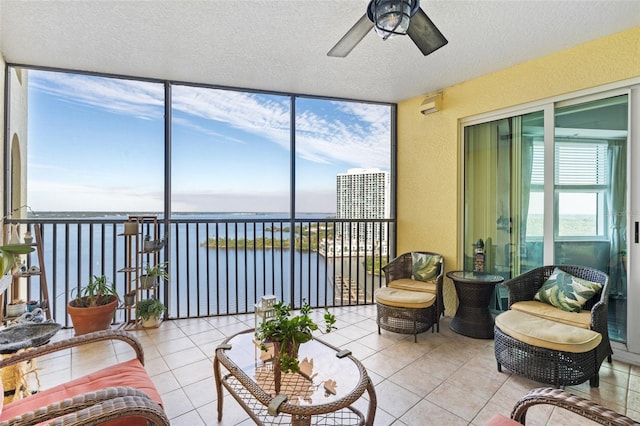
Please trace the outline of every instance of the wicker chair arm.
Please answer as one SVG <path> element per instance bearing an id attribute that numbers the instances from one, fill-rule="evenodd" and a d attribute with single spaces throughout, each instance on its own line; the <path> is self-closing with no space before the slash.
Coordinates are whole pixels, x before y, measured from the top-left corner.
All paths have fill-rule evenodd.
<path id="1" fill-rule="evenodd" d="M 138 339 L 128 332 L 121 330 L 104 330 L 49 343 L 38 347 L 28 349 L 13 355 L 0 361 L 0 369 L 12 365 L 62 350 L 68 349 L 86 344 L 108 340 L 120 340 L 129 344 L 134 350 L 139 361 L 144 365 L 144 353 L 143 348 Z"/>
<path id="2" fill-rule="evenodd" d="M 512 419 L 524 425 L 526 420 L 526 414 L 528 409 L 534 405 L 543 404 L 548 404 L 559 407 L 580 415 L 599 424 L 612 425 L 635 425 L 639 423 L 630 418 L 615 412 L 590 400 L 579 397 L 560 389 L 554 388 L 538 388 L 532 390 L 519 400 L 514 407 L 511 416 Z"/>
<path id="3" fill-rule="evenodd" d="M 590 328 L 595 331 L 602 333 L 608 333 L 607 329 L 608 327 L 608 317 L 607 319 L 608 311 L 608 304 L 601 302 L 597 302 L 591 309 L 591 324 Z"/>
<path id="4" fill-rule="evenodd" d="M 545 280 L 539 268 L 537 268 L 526 272 L 507 281 L 501 284 L 508 290 L 508 307 L 517 302 L 533 300 L 534 296 Z"/>
<path id="5" fill-rule="evenodd" d="M 153 401 L 142 391 L 128 387 L 110 387 L 97 391 L 87 393 L 63 400 L 21 415 L 0 423 L 0 426 L 33 425 L 52 420 L 49 424 L 62 425 L 76 424 L 80 425 L 99 424 L 115 418 L 133 416 L 143 417 L 158 425 L 169 425 L 169 421 L 161 407 Z"/>
<path id="6" fill-rule="evenodd" d="M 400 255 L 391 261 L 382 268 L 385 275 L 385 279 L 387 283 L 399 279 L 410 278 L 412 274 L 412 260 L 411 253 L 405 253 Z"/>

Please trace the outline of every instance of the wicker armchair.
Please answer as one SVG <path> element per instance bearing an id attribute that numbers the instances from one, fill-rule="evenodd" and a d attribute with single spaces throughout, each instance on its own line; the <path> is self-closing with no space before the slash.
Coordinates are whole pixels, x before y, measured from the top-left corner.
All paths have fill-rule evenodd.
<path id="1" fill-rule="evenodd" d="M 607 318 L 609 290 L 609 280 L 606 274 L 598 270 L 582 266 L 568 265 L 548 265 L 533 269 L 503 283 L 508 292 L 508 305 L 511 310 L 516 302 L 533 301 L 535 295 L 556 268 L 560 269 L 576 277 L 602 284 L 602 289 L 582 306 L 583 312 L 589 312 L 591 330 L 600 334 L 602 339 L 594 350 L 584 354 L 577 354 L 562 352 L 562 356 L 558 357 L 558 352 L 528 345 L 506 336 L 496 327 L 495 345 L 499 371 L 502 365 L 509 369 L 533 380 L 558 386 L 573 385 L 581 383 L 588 379 L 594 388 L 599 385 L 598 374 L 600 366 L 605 359 L 611 362 L 612 351 L 608 334 Z"/>
<path id="2" fill-rule="evenodd" d="M 412 251 L 398 256 L 382 268 L 385 274 L 385 278 L 387 285 L 395 281 L 412 278 Z M 423 251 L 418 252 L 419 253 L 430 255 L 436 255 L 440 256 L 440 267 L 435 281 L 434 291 L 429 291 L 435 293 L 436 298 L 435 321 L 437 330 L 439 331 L 439 318 L 444 315 L 443 288 L 444 264 L 444 258 L 438 253 Z"/>
<path id="3" fill-rule="evenodd" d="M 561 389 L 553 388 L 538 388 L 530 391 L 526 395 L 516 402 L 511 414 L 511 421 L 500 415 L 494 415 L 484 426 L 504 426 L 511 425 L 526 424 L 526 415 L 529 408 L 536 405 L 542 404 L 556 406 L 574 413 L 599 424 L 610 425 L 635 425 L 639 424 L 635 420 L 613 411 L 590 400 L 579 397 Z"/>
<path id="4" fill-rule="evenodd" d="M 142 366 L 144 359 L 143 348 L 135 337 L 126 331 L 108 330 L 79 336 L 51 343 L 21 352 L 0 361 L 0 368 L 6 367 L 64 350 L 91 343 L 110 340 L 119 340 L 129 344 L 135 352 L 136 358 L 103 368 L 91 374 L 53 388 L 42 390 L 30 396 L 4 405 L 0 418 L 0 426 L 9 425 L 32 425 L 56 419 L 53 423 L 61 425 L 95 425 L 104 423 L 130 425 L 142 424 L 161 425 L 170 425 L 169 421 L 161 405 L 160 396 Z M 102 387 L 105 383 L 116 382 L 123 377 L 127 378 L 125 386 L 114 385 Z M 83 393 L 73 394 L 77 389 L 84 389 Z"/>

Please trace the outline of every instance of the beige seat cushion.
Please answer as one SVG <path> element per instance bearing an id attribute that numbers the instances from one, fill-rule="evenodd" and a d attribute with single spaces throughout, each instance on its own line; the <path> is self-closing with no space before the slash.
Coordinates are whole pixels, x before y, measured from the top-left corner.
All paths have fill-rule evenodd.
<path id="1" fill-rule="evenodd" d="M 582 328 L 561 323 L 514 310 L 509 310 L 498 315 L 495 320 L 495 325 L 504 333 L 515 339 L 533 346 L 571 353 L 583 353 L 595 349 L 602 340 L 600 333 Z"/>
<path id="2" fill-rule="evenodd" d="M 387 284 L 388 287 L 405 290 L 414 291 L 426 292 L 434 294 L 438 293 L 437 292 L 437 284 L 436 280 L 428 281 L 421 281 L 407 278 L 405 279 L 400 279 L 392 281 Z"/>
<path id="3" fill-rule="evenodd" d="M 436 296 L 430 293 L 405 290 L 387 287 L 383 287 L 376 290 L 374 294 L 376 302 L 388 306 L 418 309 L 427 308 L 433 305 Z"/>
<path id="4" fill-rule="evenodd" d="M 533 301 L 523 301 L 512 304 L 510 309 L 534 315 L 543 318 L 586 329 L 591 329 L 591 312 L 587 310 L 584 310 L 580 312 L 572 312 L 566 311 L 543 302 L 531 300 Z"/>

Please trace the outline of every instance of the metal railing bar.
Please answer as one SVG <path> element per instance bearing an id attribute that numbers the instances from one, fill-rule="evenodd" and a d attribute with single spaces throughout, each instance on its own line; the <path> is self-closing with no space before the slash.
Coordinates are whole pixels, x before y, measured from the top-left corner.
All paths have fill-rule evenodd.
<path id="1" fill-rule="evenodd" d="M 356 305 L 373 303 L 373 292 L 384 283 L 381 267 L 389 257 L 395 225 L 393 220 L 304 219 L 291 221 L 270 218 L 229 220 L 203 219 L 174 220 L 170 222 L 171 232 L 165 235 L 171 245 L 171 275 L 160 295 L 170 304 L 167 318 L 187 318 L 253 312 L 253 304 L 264 294 L 273 294 L 298 309 L 304 298 L 315 307 Z M 112 273 L 118 290 L 129 288 L 117 280 L 119 267 L 126 263 L 128 248 L 118 234 L 123 219 L 98 220 L 88 219 L 79 220 L 31 218 L 15 222 L 26 224 L 26 229 L 37 223 L 41 226 L 50 295 L 50 309 L 61 319 L 66 313 L 65 306 L 69 299 L 71 288 L 80 289 L 91 275 Z M 35 277 L 27 280 L 27 296 L 33 295 L 38 283 Z M 29 267 L 34 259 L 30 255 L 27 259 Z M 288 259 L 293 259 L 293 265 L 287 263 Z M 151 229 L 145 224 L 144 231 Z"/>

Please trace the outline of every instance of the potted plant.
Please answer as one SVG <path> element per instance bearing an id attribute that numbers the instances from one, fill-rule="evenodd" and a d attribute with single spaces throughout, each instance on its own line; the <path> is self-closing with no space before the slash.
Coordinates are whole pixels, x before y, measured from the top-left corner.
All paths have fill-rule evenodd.
<path id="1" fill-rule="evenodd" d="M 124 295 L 124 306 L 129 307 L 134 305 L 135 303 L 135 299 L 136 291 L 134 290 L 129 292 Z"/>
<path id="2" fill-rule="evenodd" d="M 12 270 L 15 264 L 15 255 L 5 252 L 0 246 L 0 293 L 3 293 L 9 286 L 13 280 Z"/>
<path id="3" fill-rule="evenodd" d="M 119 298 L 115 287 L 105 275 L 99 276 L 95 275 L 89 279 L 89 283 L 85 286 L 79 289 L 75 298 L 69 301 L 67 305 L 67 311 L 71 318 L 76 335 L 80 335 L 95 331 L 109 329 L 119 302 Z"/>
<path id="4" fill-rule="evenodd" d="M 299 314 L 292 316 L 290 306 L 282 301 L 274 304 L 275 316 L 271 319 L 261 323 L 256 333 L 256 337 L 261 343 L 261 350 L 268 351 L 267 344 L 272 343 L 274 348 L 274 372 L 276 393 L 280 392 L 280 372 L 299 372 L 298 351 L 300 344 L 310 341 L 313 337 L 312 333 L 321 328 L 310 316 L 312 311 L 310 306 L 305 300 Z M 323 333 L 328 333 L 335 329 L 336 317 L 325 307 Z"/>
<path id="5" fill-rule="evenodd" d="M 136 309 L 136 318 L 141 319 L 143 327 L 149 328 L 150 327 L 156 327 L 159 325 L 160 319 L 165 310 L 165 306 L 159 299 L 154 298 L 140 300 L 137 304 Z"/>
<path id="6" fill-rule="evenodd" d="M 158 286 L 160 278 L 164 280 L 169 278 L 167 270 L 168 265 L 166 261 L 155 265 L 151 265 L 150 263 L 146 263 L 144 267 L 144 273 L 140 277 L 140 284 L 143 289 L 149 289 Z"/>

